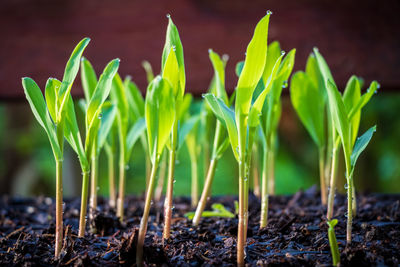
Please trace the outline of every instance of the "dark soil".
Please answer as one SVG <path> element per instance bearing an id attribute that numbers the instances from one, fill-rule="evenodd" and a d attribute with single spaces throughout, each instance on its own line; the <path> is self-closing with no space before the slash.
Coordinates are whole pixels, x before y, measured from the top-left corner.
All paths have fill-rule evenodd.
<path id="1" fill-rule="evenodd" d="M 88 230 L 85 238 L 77 238 L 80 199 L 66 201 L 64 220 L 65 233 L 63 250 L 59 260 L 54 260 L 54 202 L 51 198 L 22 199 L 2 197 L 0 201 L 0 266 L 9 266 L 100 265 L 115 266 L 119 265 L 128 266 L 134 265 L 135 258 L 137 230 L 143 210 L 143 199 L 129 197 L 126 207 L 126 220 L 122 226 L 103 198 L 99 200 L 100 210 L 91 224 L 92 229 L 96 229 L 96 235 Z M 249 203 L 249 224 L 246 254 L 246 262 L 250 265 L 330 266 L 331 260 L 325 217 L 325 208 L 320 205 L 318 192 L 313 188 L 305 192 L 300 192 L 292 196 L 279 196 L 270 198 L 269 220 L 268 228 L 258 229 L 260 200 L 251 195 Z M 190 200 L 186 198 L 176 198 L 175 203 L 172 234 L 172 238 L 163 245 L 162 240 L 162 205 L 156 205 L 152 208 L 144 252 L 144 259 L 148 265 L 161 266 L 236 266 L 236 247 L 237 219 L 203 218 L 200 227 L 192 227 L 190 222 L 182 215 L 190 209 Z M 339 222 L 335 229 L 340 249 L 342 266 L 363 266 L 378 265 L 399 266 L 400 259 L 400 195 L 373 195 L 358 196 L 358 212 L 353 224 L 353 243 L 349 246 L 345 247 L 346 203 L 344 196 L 337 195 L 335 215 Z M 223 204 L 234 213 L 234 197 L 218 197 L 211 200 Z"/>

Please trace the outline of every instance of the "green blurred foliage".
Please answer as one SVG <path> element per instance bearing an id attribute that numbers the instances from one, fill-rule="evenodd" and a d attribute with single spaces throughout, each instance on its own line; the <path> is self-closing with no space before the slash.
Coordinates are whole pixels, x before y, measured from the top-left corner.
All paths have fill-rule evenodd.
<path id="1" fill-rule="evenodd" d="M 54 196 L 55 179 L 53 178 L 55 165 L 50 146 L 44 133 L 29 110 L 28 104 L 1 104 L 0 106 L 0 172 L 1 194 L 19 194 L 18 190 L 11 192 L 12 185 L 15 180 L 22 181 L 36 177 L 28 191 L 30 195 L 43 195 Z M 377 132 L 364 154 L 360 157 L 355 177 L 357 191 L 396 193 L 400 193 L 400 148 L 399 144 L 400 130 L 400 118 L 397 113 L 400 105 L 400 93 L 387 93 L 382 91 L 363 110 L 363 120 L 361 121 L 360 132 L 364 132 L 372 125 L 377 124 Z M 318 157 L 317 152 L 309 136 L 295 114 L 287 96 L 283 96 L 282 120 L 279 130 L 279 145 L 276 162 L 276 190 L 278 194 L 291 194 L 301 189 L 305 189 L 314 184 L 318 184 Z M 231 150 L 228 149 L 218 164 L 212 191 L 212 195 L 237 194 L 238 189 L 237 172 L 237 165 Z M 134 148 L 129 168 L 127 172 L 127 194 L 143 194 L 145 184 L 145 162 L 141 145 L 137 144 Z M 190 158 L 185 146 L 179 151 L 176 172 L 175 195 L 190 195 Z M 72 170 L 66 170 L 64 183 L 71 183 L 74 190 L 70 190 L 71 186 L 64 190 L 65 196 L 79 195 L 81 182 L 79 165 L 76 158 L 69 152 L 64 156 L 74 164 L 68 164 Z M 108 187 L 107 166 L 105 152 L 100 153 L 99 176 L 100 195 L 108 196 Z M 200 188 L 204 180 L 204 158 L 201 154 L 199 164 Z M 344 193 L 343 162 L 339 168 L 339 191 Z M 28 163 L 30 161 L 31 175 L 25 177 L 17 171 Z"/>

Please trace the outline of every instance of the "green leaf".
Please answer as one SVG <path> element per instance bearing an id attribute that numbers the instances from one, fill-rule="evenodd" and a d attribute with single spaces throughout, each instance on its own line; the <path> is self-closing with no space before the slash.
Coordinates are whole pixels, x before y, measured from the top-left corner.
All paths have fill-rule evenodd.
<path id="1" fill-rule="evenodd" d="M 83 145 L 76 118 L 76 115 L 73 101 L 70 93 L 67 98 L 65 113 L 64 135 L 66 139 L 73 149 L 77 154 L 83 171 L 89 171 L 89 165 L 87 155 L 85 152 Z"/>
<path id="2" fill-rule="evenodd" d="M 162 71 L 164 71 L 166 63 L 170 53 L 171 49 L 174 51 L 179 68 L 179 89 L 177 95 L 182 98 L 184 94 L 186 80 L 185 73 L 183 47 L 180 39 L 178 30 L 169 15 L 167 15 L 169 22 L 166 34 L 166 39 L 163 51 L 162 58 Z M 162 73 L 163 78 L 165 73 Z"/>
<path id="3" fill-rule="evenodd" d="M 89 102 L 92 96 L 97 84 L 97 77 L 94 69 L 91 64 L 86 58 L 82 57 L 81 62 L 81 77 L 82 85 L 86 101 Z"/>
<path id="4" fill-rule="evenodd" d="M 318 147 L 321 147 L 325 145 L 325 125 L 324 116 L 325 112 L 324 101 L 325 96 L 321 94 L 319 89 L 315 87 L 315 83 L 313 83 L 310 77 L 306 73 L 299 71 L 292 75 L 290 91 L 291 100 L 294 108 L 303 124 Z"/>
<path id="5" fill-rule="evenodd" d="M 240 76 L 240 75 L 243 69 L 244 65 L 244 61 L 241 61 L 237 63 L 235 69 L 235 73 L 239 78 Z"/>
<path id="6" fill-rule="evenodd" d="M 270 76 L 277 60 L 282 54 L 282 50 L 281 50 L 279 42 L 275 41 L 268 45 L 266 61 L 264 69 L 262 76 L 262 80 L 264 84 L 266 84 L 268 79 Z"/>
<path id="7" fill-rule="evenodd" d="M 334 81 L 334 79 L 328 66 L 328 65 L 323 57 L 319 52 L 317 48 L 315 48 L 313 49 L 319 68 L 320 72 L 323 78 L 325 88 L 328 86 L 327 83 L 329 79 L 335 86 L 336 88 L 336 85 Z"/>
<path id="8" fill-rule="evenodd" d="M 57 117 L 57 113 L 58 95 L 58 91 L 61 85 L 61 82 L 56 79 L 52 78 L 49 78 L 46 83 L 45 92 L 45 97 L 47 105 L 48 110 L 54 123 L 55 122 L 57 121 L 56 115 Z"/>
<path id="9" fill-rule="evenodd" d="M 94 120 L 98 119 L 99 114 L 101 110 L 102 105 L 109 95 L 113 79 L 118 69 L 120 60 L 118 59 L 114 59 L 108 64 L 101 75 L 88 105 L 86 113 L 86 129 L 88 130 L 91 126 Z"/>
<path id="10" fill-rule="evenodd" d="M 126 156 L 125 160 L 127 164 L 129 160 L 134 146 L 136 142 L 142 134 L 144 131 L 146 127 L 146 122 L 144 118 L 141 118 L 136 121 L 136 122 L 130 129 L 127 135 L 126 145 L 127 144 L 126 154 L 127 152 Z"/>
<path id="11" fill-rule="evenodd" d="M 212 94 L 204 94 L 203 96 L 206 100 L 213 112 L 217 118 L 226 128 L 228 132 L 229 137 L 233 152 L 236 159 L 239 160 L 238 149 L 238 131 L 236 127 L 235 119 L 235 115 L 233 111 L 228 107 L 227 107 L 223 101 Z"/>
<path id="12" fill-rule="evenodd" d="M 351 155 L 351 165 L 354 169 L 354 167 L 358 158 L 362 152 L 363 152 L 370 141 L 374 133 L 375 131 L 376 133 L 376 125 L 366 131 L 361 137 L 357 138 L 353 151 Z"/>
<path id="13" fill-rule="evenodd" d="M 351 144 L 350 125 L 347 114 L 345 106 L 343 102 L 342 97 L 334 83 L 328 80 L 327 85 L 327 89 L 329 102 L 329 106 L 333 121 L 334 126 L 340 137 L 341 138 L 346 160 L 347 163 L 350 158 L 351 148 Z"/>
<path id="14" fill-rule="evenodd" d="M 127 77 L 124 82 L 124 84 L 126 91 L 126 95 L 128 102 L 129 109 L 130 113 L 134 116 L 130 116 L 136 121 L 139 117 L 144 117 L 144 100 L 143 96 L 138 87 L 130 78 L 131 77 Z"/>
<path id="15" fill-rule="evenodd" d="M 243 114 L 248 114 L 250 107 L 253 93 L 256 86 L 259 81 L 264 70 L 267 52 L 268 28 L 270 15 L 268 12 L 258 23 L 255 29 L 253 37 L 248 46 L 246 52 L 246 57 L 243 68 L 239 78 L 236 90 L 236 101 L 235 110 L 236 116 Z"/>
<path id="16" fill-rule="evenodd" d="M 101 123 L 100 128 L 98 134 L 98 142 L 97 149 L 100 151 L 106 141 L 108 135 L 109 135 L 110 131 L 114 124 L 117 111 L 117 110 L 116 106 L 107 101 L 103 104 L 102 108 L 102 112 Z"/>
<path id="17" fill-rule="evenodd" d="M 272 86 L 275 80 L 283 55 L 281 55 L 277 60 L 275 63 L 274 67 L 268 78 L 266 82 L 265 88 L 263 90 L 259 95 L 252 106 L 251 106 L 248 119 L 248 126 L 251 127 L 256 127 L 259 123 L 259 118 L 261 115 L 261 111 L 263 107 L 267 94 L 269 93 Z"/>
<path id="18" fill-rule="evenodd" d="M 30 78 L 24 77 L 26 78 L 22 78 L 22 83 L 26 97 L 30 105 L 32 111 L 36 119 L 39 123 L 44 129 L 48 136 L 54 155 L 56 159 L 61 160 L 62 158 L 62 154 L 60 146 L 57 140 L 55 129 L 48 112 L 47 111 L 46 104 L 41 91 L 37 84 Z"/>
<path id="19" fill-rule="evenodd" d="M 209 57 L 212 63 L 214 70 L 214 74 L 216 86 L 216 91 L 215 95 L 223 100 L 225 104 L 228 104 L 228 97 L 226 93 L 225 86 L 225 64 L 217 53 L 213 52 L 210 48 L 209 53 Z"/>
<path id="20" fill-rule="evenodd" d="M 222 205 L 224 204 L 216 203 L 212 205 L 212 207 L 213 211 L 203 211 L 201 217 L 212 217 L 229 218 L 233 218 L 236 216 L 228 210 Z M 189 213 L 185 213 L 184 216 L 191 220 L 193 219 L 195 212 L 187 212 Z"/>
<path id="21" fill-rule="evenodd" d="M 177 115 L 178 120 L 182 120 L 184 117 L 188 112 L 192 102 L 193 98 L 193 96 L 189 93 L 188 93 L 184 95 L 183 99 L 180 103 L 178 110 L 177 109 L 178 117 Z"/>
<path id="22" fill-rule="evenodd" d="M 377 93 L 377 91 L 379 88 L 379 84 L 375 81 L 373 81 L 370 85 L 370 86 L 367 90 L 367 92 L 363 94 L 355 106 L 352 107 L 349 113 L 349 119 L 353 118 L 354 115 L 360 110 L 369 102 L 373 95 Z"/>
<path id="23" fill-rule="evenodd" d="M 179 129 L 178 144 L 178 149 L 179 151 L 185 141 L 189 133 L 197 127 L 195 127 L 200 121 L 200 115 L 196 115 L 191 117 L 183 123 L 182 127 Z"/>
<path id="24" fill-rule="evenodd" d="M 169 137 L 175 120 L 175 97 L 172 89 L 168 81 L 159 76 L 158 76 L 148 85 L 145 103 L 145 116 L 147 129 L 147 133 L 149 145 L 149 150 L 151 155 L 151 159 L 154 165 L 156 159 L 160 156 Z"/>
<path id="25" fill-rule="evenodd" d="M 181 92 L 179 87 L 180 85 L 179 81 L 180 77 L 179 72 L 179 67 L 175 52 L 173 48 L 171 48 L 164 66 L 162 73 L 162 77 L 170 82 L 172 88 L 174 93 L 175 97 L 183 97 L 182 90 Z"/>
<path id="26" fill-rule="evenodd" d="M 143 60 L 145 61 L 142 61 L 142 66 L 144 69 L 146 73 L 147 82 L 150 83 L 154 78 L 154 76 L 151 64 L 147 60 Z"/>
<path id="27" fill-rule="evenodd" d="M 318 94 L 322 95 L 323 97 L 324 98 L 320 97 L 318 98 L 323 99 L 324 103 L 323 104 L 325 105 L 327 97 L 327 94 L 325 82 L 323 77 L 320 71 L 318 63 L 314 54 L 310 54 L 307 61 L 306 65 L 306 69 L 305 71 L 310 81 L 313 85 L 318 91 Z"/>
<path id="28" fill-rule="evenodd" d="M 68 98 L 68 96 L 72 87 L 73 82 L 78 72 L 80 64 L 80 60 L 84 50 L 88 44 L 90 40 L 89 38 L 85 38 L 78 43 L 71 55 L 66 65 L 62 82 L 60 89 L 58 93 L 58 97 L 60 100 L 60 105 L 57 111 L 58 114 L 56 119 L 60 120 L 63 113 L 64 107 Z"/>
<path id="29" fill-rule="evenodd" d="M 348 116 L 353 106 L 356 106 L 358 102 L 361 98 L 361 90 L 359 81 L 357 77 L 353 75 L 349 80 L 346 86 L 343 96 L 343 101 L 347 111 Z M 350 123 L 351 137 L 351 145 L 353 146 L 354 142 L 357 137 L 359 127 L 361 116 L 361 109 L 352 116 L 352 118 L 348 118 Z"/>

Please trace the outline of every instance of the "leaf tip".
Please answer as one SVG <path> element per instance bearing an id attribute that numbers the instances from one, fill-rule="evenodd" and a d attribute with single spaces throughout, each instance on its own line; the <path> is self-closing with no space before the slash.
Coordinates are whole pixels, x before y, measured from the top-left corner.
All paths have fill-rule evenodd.
<path id="1" fill-rule="evenodd" d="M 266 13 L 268 15 L 272 15 L 273 13 L 271 10 L 267 10 Z"/>

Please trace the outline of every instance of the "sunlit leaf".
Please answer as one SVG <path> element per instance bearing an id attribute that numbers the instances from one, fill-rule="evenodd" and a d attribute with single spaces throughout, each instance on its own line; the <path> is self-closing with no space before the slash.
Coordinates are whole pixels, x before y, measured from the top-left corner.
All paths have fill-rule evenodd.
<path id="1" fill-rule="evenodd" d="M 361 136 L 356 140 L 355 145 L 353 151 L 351 155 L 351 164 L 354 169 L 354 167 L 358 158 L 362 152 L 363 152 L 370 141 L 374 133 L 375 131 L 376 133 L 376 125 L 369 129 Z"/>
<path id="2" fill-rule="evenodd" d="M 82 85 L 86 101 L 88 101 L 89 102 L 92 96 L 97 84 L 97 77 L 94 69 L 92 65 L 86 58 L 82 57 L 81 62 L 81 77 Z"/>

